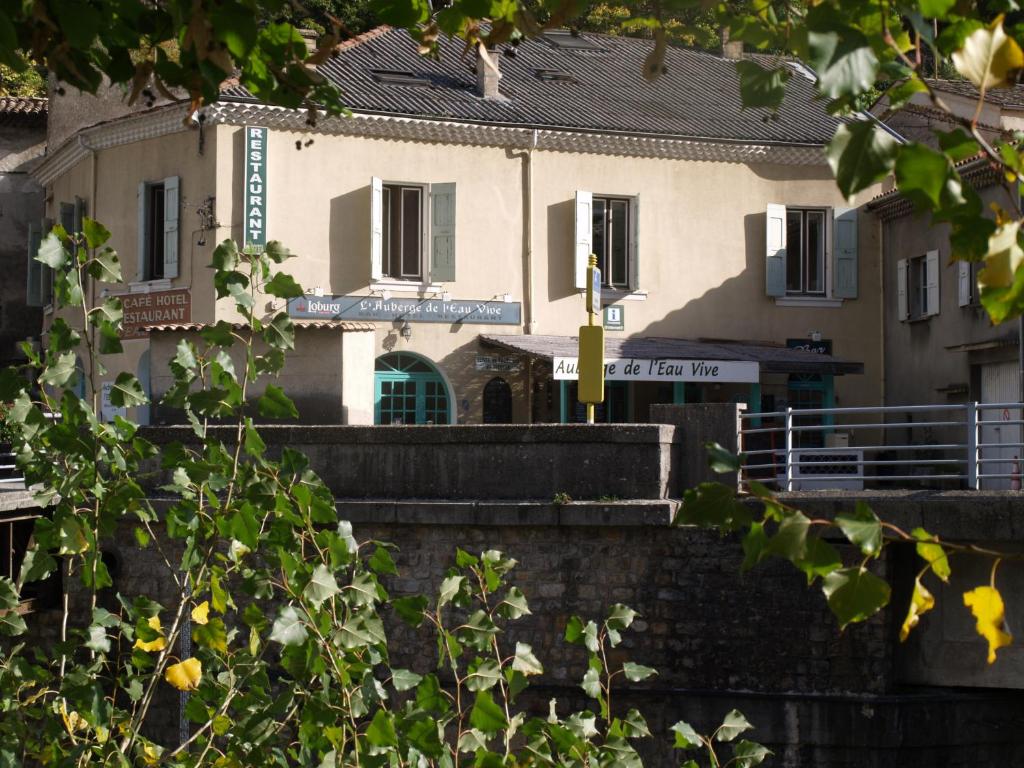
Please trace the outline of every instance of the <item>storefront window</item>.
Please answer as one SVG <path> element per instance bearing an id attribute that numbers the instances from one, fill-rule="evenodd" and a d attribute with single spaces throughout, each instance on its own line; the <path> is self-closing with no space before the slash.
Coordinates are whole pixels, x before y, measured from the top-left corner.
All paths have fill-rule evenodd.
<path id="1" fill-rule="evenodd" d="M 375 423 L 384 425 L 393 424 L 450 424 L 450 403 L 447 387 L 436 368 L 422 358 L 408 353 L 393 353 L 378 358 L 375 365 Z"/>

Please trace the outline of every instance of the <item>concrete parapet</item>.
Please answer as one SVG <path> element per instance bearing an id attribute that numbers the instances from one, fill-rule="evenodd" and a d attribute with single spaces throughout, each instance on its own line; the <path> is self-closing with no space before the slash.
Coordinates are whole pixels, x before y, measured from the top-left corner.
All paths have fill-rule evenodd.
<path id="1" fill-rule="evenodd" d="M 736 474 L 720 475 L 713 472 L 708 465 L 705 443 L 716 442 L 732 452 L 738 452 L 739 412 L 741 405 L 729 404 L 689 404 L 679 405 L 655 404 L 650 407 L 650 419 L 652 423 L 669 424 L 681 427 L 679 439 L 680 479 L 680 489 L 692 487 L 702 482 L 715 481 L 734 485 L 737 481 Z"/>

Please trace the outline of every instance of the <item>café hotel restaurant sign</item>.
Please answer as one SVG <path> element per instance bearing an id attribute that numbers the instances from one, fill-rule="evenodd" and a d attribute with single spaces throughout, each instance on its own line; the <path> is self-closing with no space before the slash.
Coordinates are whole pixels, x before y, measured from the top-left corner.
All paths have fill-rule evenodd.
<path id="1" fill-rule="evenodd" d="M 132 339 L 145 338 L 148 334 L 147 327 L 154 325 L 187 323 L 191 321 L 191 297 L 188 288 L 142 293 L 123 294 L 119 296 L 123 307 L 122 339 Z"/>
<path id="2" fill-rule="evenodd" d="M 758 362 L 742 361 L 626 358 L 605 361 L 605 379 L 613 381 L 678 381 L 734 383 L 757 383 L 759 379 L 759 366 Z M 578 360 L 574 357 L 554 357 L 553 362 L 553 379 L 558 380 L 578 380 Z"/>
<path id="3" fill-rule="evenodd" d="M 298 319 L 324 319 L 358 321 L 391 321 L 404 320 L 409 322 L 487 324 L 520 324 L 521 303 L 496 300 L 437 299 L 393 298 L 386 299 L 374 296 L 322 296 L 306 295 L 288 300 L 288 312 L 290 317 Z"/>

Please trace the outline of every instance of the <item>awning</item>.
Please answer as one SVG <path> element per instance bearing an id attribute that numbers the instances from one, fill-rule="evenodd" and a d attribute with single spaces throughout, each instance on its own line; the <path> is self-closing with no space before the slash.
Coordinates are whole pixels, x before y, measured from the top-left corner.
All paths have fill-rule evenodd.
<path id="1" fill-rule="evenodd" d="M 847 361 L 828 355 L 774 344 L 721 340 L 696 340 L 656 337 L 637 337 L 633 338 L 605 338 L 605 360 L 670 360 L 744 362 L 757 362 L 762 373 L 793 374 L 863 374 L 864 363 Z M 532 335 L 479 335 L 482 344 L 528 354 L 534 357 L 552 360 L 556 358 L 575 358 L 578 354 L 578 338 L 570 336 Z"/>

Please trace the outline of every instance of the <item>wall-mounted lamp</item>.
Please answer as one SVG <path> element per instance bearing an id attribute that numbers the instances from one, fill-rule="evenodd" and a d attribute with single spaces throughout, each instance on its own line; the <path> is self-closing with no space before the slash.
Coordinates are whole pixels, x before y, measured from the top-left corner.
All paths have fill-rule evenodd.
<path id="1" fill-rule="evenodd" d="M 412 335 L 412 326 L 407 320 L 403 320 L 399 330 L 401 337 L 406 340 L 410 340 Z"/>
<path id="2" fill-rule="evenodd" d="M 381 296 L 384 301 L 389 301 L 391 298 L 391 293 L 390 291 L 385 289 L 381 292 Z"/>
<path id="3" fill-rule="evenodd" d="M 511 303 L 512 301 L 512 296 L 510 293 L 506 293 L 502 295 L 502 299 L 503 303 Z"/>
<path id="4" fill-rule="evenodd" d="M 820 342 L 822 338 L 822 333 L 819 331 L 810 331 L 808 334 L 809 338 L 814 342 Z"/>
<path id="5" fill-rule="evenodd" d="M 441 298 L 442 302 L 450 302 L 452 297 L 451 298 L 451 294 L 446 291 L 441 293 Z"/>
<path id="6" fill-rule="evenodd" d="M 315 286 L 313 289 L 313 295 L 321 298 L 324 294 L 324 289 L 320 286 Z"/>

